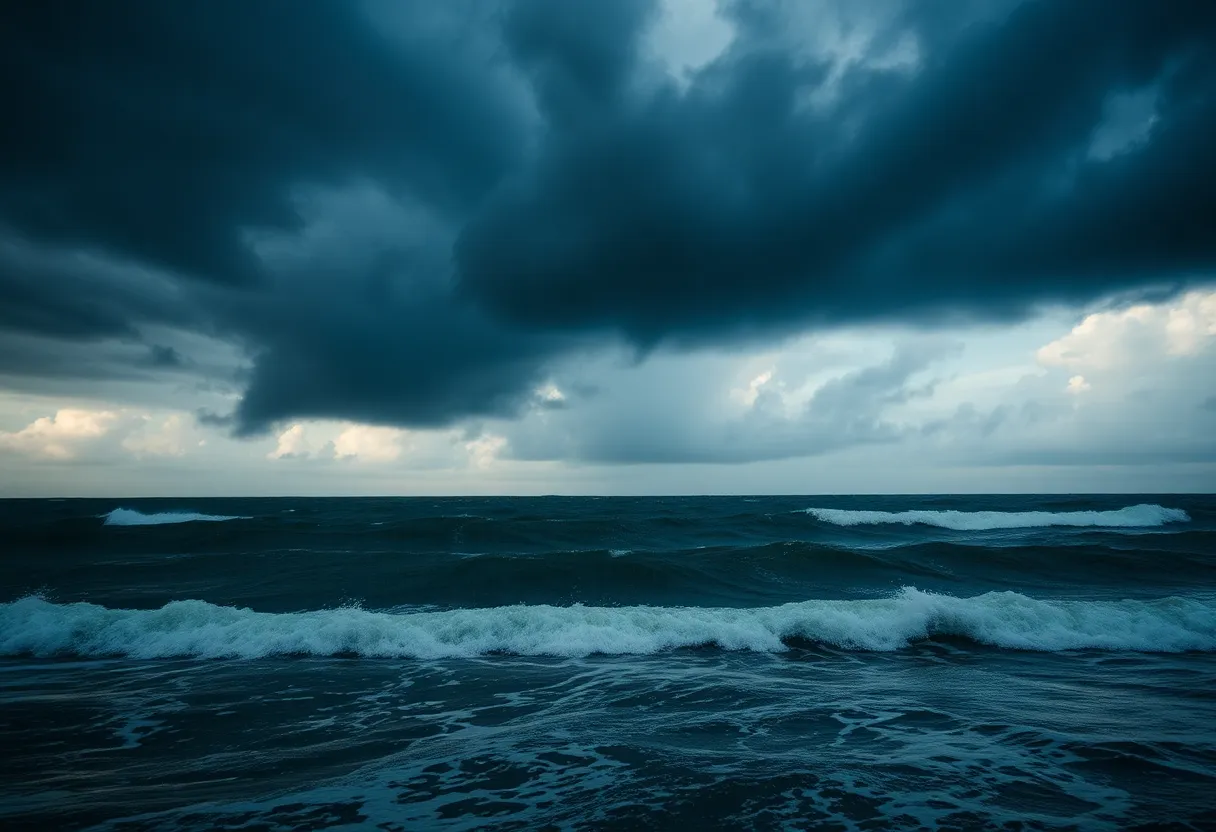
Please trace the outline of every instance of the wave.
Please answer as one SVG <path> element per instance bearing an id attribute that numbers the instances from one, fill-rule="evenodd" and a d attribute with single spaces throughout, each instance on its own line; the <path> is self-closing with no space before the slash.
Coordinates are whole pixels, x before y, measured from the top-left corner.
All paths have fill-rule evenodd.
<path id="1" fill-rule="evenodd" d="M 215 605 L 199 600 L 174 601 L 156 610 L 111 609 L 89 603 L 56 604 L 32 595 L 0 606 L 0 656 L 122 656 L 144 659 L 171 657 L 247 659 L 278 655 L 349 656 L 433 659 L 504 653 L 521 655 L 582 656 L 594 654 L 646 654 L 680 648 L 713 645 L 727 650 L 782 651 L 792 642 L 806 641 L 850 649 L 889 652 L 935 636 L 959 637 L 997 647 L 1036 651 L 1091 649 L 1149 652 L 1216 651 L 1216 603 L 1178 597 L 1144 601 L 1041 601 L 1013 592 L 992 592 L 972 597 L 940 595 L 905 587 L 891 598 L 868 600 L 812 600 L 764 608 L 521 606 L 424 612 L 376 612 L 353 608 L 275 614 Z"/>
<path id="2" fill-rule="evenodd" d="M 212 515 L 190 512 L 166 512 L 150 514 L 144 514 L 136 510 L 123 508 L 117 508 L 105 515 L 103 525 L 122 526 L 134 526 L 176 524 L 191 522 L 216 522 L 248 518 L 236 516 Z"/>
<path id="3" fill-rule="evenodd" d="M 1187 522 L 1191 519 L 1184 510 L 1149 504 L 1140 504 L 1115 510 L 1060 512 L 1033 511 L 1019 512 L 984 511 L 967 512 L 952 510 L 912 510 L 898 512 L 809 508 L 804 511 L 822 522 L 842 526 L 889 524 L 921 524 L 963 531 L 971 531 L 1058 526 L 1089 527 L 1156 527 L 1175 522 Z"/>

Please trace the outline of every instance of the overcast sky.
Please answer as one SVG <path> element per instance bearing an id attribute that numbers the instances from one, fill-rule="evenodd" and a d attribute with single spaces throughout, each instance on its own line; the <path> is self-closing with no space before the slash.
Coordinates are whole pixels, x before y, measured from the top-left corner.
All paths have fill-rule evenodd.
<path id="1" fill-rule="evenodd" d="M 0 496 L 85 495 L 989 492 L 1022 491 L 1216 491 L 1216 4 L 1208 0 L 924 0 L 451 0 L 447 3 L 333 0 L 50 0 L 14 6 L 0 35 Z"/>

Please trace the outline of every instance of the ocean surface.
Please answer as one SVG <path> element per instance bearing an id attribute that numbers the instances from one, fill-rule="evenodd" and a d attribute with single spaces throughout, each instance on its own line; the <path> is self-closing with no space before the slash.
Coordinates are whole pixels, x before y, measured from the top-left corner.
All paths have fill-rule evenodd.
<path id="1" fill-rule="evenodd" d="M 426 829 L 1216 829 L 1216 496 L 1132 496 L 0 500 L 0 828 L 149 830 Z"/>

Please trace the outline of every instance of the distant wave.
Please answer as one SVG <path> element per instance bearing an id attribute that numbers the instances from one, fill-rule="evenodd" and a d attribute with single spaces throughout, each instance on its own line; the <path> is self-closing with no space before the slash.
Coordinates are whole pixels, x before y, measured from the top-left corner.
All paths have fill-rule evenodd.
<path id="1" fill-rule="evenodd" d="M 799 640 L 863 650 L 890 651 L 933 636 L 955 636 L 1003 648 L 1038 651 L 1089 649 L 1165 652 L 1216 650 L 1216 604 L 1178 597 L 1147 601 L 1039 601 L 1014 592 L 996 592 L 965 598 L 905 588 L 891 598 L 872 600 L 814 600 L 763 608 L 520 606 L 428 612 L 387 613 L 351 608 L 276 614 L 213 605 L 199 600 L 176 601 L 156 610 L 110 609 L 85 602 L 61 605 L 32 596 L 0 606 L 0 656 L 90 656 L 240 658 L 292 655 L 436 658 L 505 653 L 524 655 L 579 656 L 594 654 L 645 654 L 678 648 L 714 645 L 727 650 L 780 651 Z"/>
<path id="2" fill-rule="evenodd" d="M 235 516 L 212 515 L 190 512 L 168 512 L 149 514 L 144 514 L 135 510 L 123 508 L 118 508 L 105 515 L 103 525 L 122 526 L 136 526 L 174 524 L 190 522 L 216 522 L 247 518 Z"/>
<path id="3" fill-rule="evenodd" d="M 1152 504 L 1140 504 L 1116 510 L 1061 512 L 1029 511 L 1023 512 L 977 511 L 976 512 L 919 510 L 897 512 L 809 508 L 804 511 L 822 522 L 843 526 L 890 524 L 921 524 L 964 531 L 1061 526 L 1086 527 L 1157 527 L 1173 522 L 1187 522 L 1191 519 L 1185 511 Z"/>

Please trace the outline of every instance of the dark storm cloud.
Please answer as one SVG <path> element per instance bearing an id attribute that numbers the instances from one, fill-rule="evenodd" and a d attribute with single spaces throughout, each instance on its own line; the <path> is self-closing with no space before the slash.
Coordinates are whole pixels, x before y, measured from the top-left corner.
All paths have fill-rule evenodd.
<path id="1" fill-rule="evenodd" d="M 139 340 L 138 325 L 145 323 L 188 325 L 198 319 L 198 313 L 183 301 L 180 290 L 170 281 L 139 268 L 123 268 L 99 258 L 77 252 L 59 253 L 23 244 L 0 230 L 0 330 L 79 341 L 113 338 Z"/>
<path id="2" fill-rule="evenodd" d="M 251 434 L 288 417 L 345 418 L 377 423 L 432 427 L 450 424 L 455 416 L 506 416 L 531 397 L 547 359 L 576 345 L 575 337 L 509 330 L 472 305 L 454 303 L 451 292 L 450 233 L 444 223 L 417 206 L 407 207 L 368 192 L 334 202 L 321 199 L 319 210 L 334 225 L 331 233 L 316 241 L 285 235 L 262 246 L 267 290 L 253 293 L 224 293 L 212 302 L 222 320 L 249 342 L 253 363 L 247 390 L 236 411 L 238 433 Z"/>
<path id="3" fill-rule="evenodd" d="M 1100 4 L 1026 2 L 1001 21 L 974 26 L 942 51 L 926 54 L 923 70 L 900 84 L 854 85 L 839 107 L 817 112 L 799 107 L 799 93 L 824 75 L 786 52 L 748 49 L 746 39 L 696 78 L 687 95 L 670 89 L 588 116 L 593 129 L 553 132 L 539 161 L 510 180 L 466 229 L 456 248 L 466 290 L 502 314 L 530 326 L 618 328 L 643 341 L 788 323 L 918 317 L 955 310 L 980 315 L 1015 314 L 1036 300 L 1087 297 L 1121 285 L 1186 276 L 1216 263 L 1216 144 L 1210 140 L 1216 123 L 1216 3 L 1127 1 Z M 1086 160 L 1087 145 L 1110 93 L 1159 83 L 1158 121 L 1148 147 L 1108 162 Z"/>
<path id="4" fill-rule="evenodd" d="M 249 387 L 236 413 L 241 433 L 252 433 L 277 420 L 290 417 L 353 418 L 375 423 L 433 427 L 449 424 L 455 416 L 506 416 L 531 395 L 530 388 L 541 381 L 540 367 L 567 339 L 511 332 L 486 319 L 482 311 L 453 305 L 442 287 L 410 274 L 408 265 L 395 264 L 393 285 L 384 288 L 375 279 L 360 287 L 347 284 L 340 289 L 316 274 L 293 274 L 293 291 L 271 301 L 275 308 L 245 306 L 239 313 L 256 340 L 269 346 L 257 356 Z"/>
<path id="5" fill-rule="evenodd" d="M 564 0 L 532 0 L 510 4 L 504 16 L 504 40 L 516 62 L 531 79 L 535 96 L 541 109 L 553 125 L 561 128 L 578 129 L 582 120 L 594 117 L 597 112 L 621 106 L 629 75 L 638 56 L 638 34 L 655 9 L 651 0 L 618 0 L 593 7 Z"/>
<path id="6" fill-rule="evenodd" d="M 660 76 L 644 35 L 659 13 L 651 1 L 384 2 L 245 0 L 48 0 L 7 9 L 0 44 L 0 227 L 17 251 L 52 252 L 41 259 L 0 255 L 0 325 L 11 344 L 114 339 L 143 345 L 143 363 L 180 371 L 191 363 L 146 333 L 154 325 L 200 332 L 239 345 L 253 363 L 234 427 L 247 434 L 295 417 L 330 417 L 426 427 L 529 407 L 550 360 L 620 333 L 640 346 L 770 336 L 810 325 L 883 319 L 928 320 L 936 315 L 1011 316 L 1044 299 L 1073 299 L 1209 274 L 1216 259 L 1216 58 L 1216 5 L 1206 0 L 876 4 L 875 50 L 917 37 L 920 66 L 913 72 L 834 70 L 826 58 L 795 50 L 781 4 L 747 0 L 723 4 L 736 30 L 731 47 L 681 88 Z M 1086 156 L 1112 94 L 1155 89 L 1157 118 L 1146 141 L 1108 160 Z M 380 195 L 374 207 L 344 208 L 338 195 L 363 189 Z M 3 363 L 36 371 L 39 356 L 12 352 Z M 302 193 L 322 193 L 338 207 L 311 212 Z M 270 257 L 259 239 L 296 254 Z"/>
<path id="7" fill-rule="evenodd" d="M 140 340 L 144 324 L 166 323 L 223 335 L 244 346 L 256 361 L 239 412 L 241 430 L 253 432 L 289 416 L 340 416 L 382 421 L 436 423 L 472 413 L 500 412 L 537 371 L 538 337 L 502 333 L 475 310 L 456 309 L 436 287 L 448 274 L 447 256 L 432 261 L 426 291 L 406 299 L 370 296 L 365 286 L 384 280 L 363 258 L 340 266 L 295 264 L 285 272 L 266 265 L 250 244 L 250 232 L 290 235 L 305 228 L 295 196 L 300 187 L 345 188 L 365 182 L 423 204 L 444 223 L 457 223 L 524 150 L 526 109 L 481 41 L 494 30 L 493 7 L 484 3 L 366 5 L 340 0 L 307 2 L 202 0 L 94 3 L 62 1 L 20 5 L 7 12 L 0 54 L 0 88 L 8 111 L 0 145 L 0 218 L 31 246 L 62 246 L 66 252 L 54 273 L 44 263 L 0 263 L 0 327 L 66 338 Z M 195 321 L 163 297 L 126 291 L 117 266 L 102 276 L 81 268 L 83 250 L 154 269 L 187 292 Z M 12 355 L 13 362 L 42 366 L 38 355 Z M 153 347 L 153 363 L 174 357 Z M 76 371 L 87 374 L 94 363 L 80 360 Z"/>
<path id="8" fill-rule="evenodd" d="M 491 73 L 461 60 L 460 44 L 436 35 L 426 3 L 409 4 L 412 17 L 395 39 L 373 26 L 362 5 L 344 0 L 200 0 L 96 2 L 50 0 L 8 6 L 0 55 L 0 91 L 7 115 L 0 141 L 1 209 L 6 220 L 22 231 L 41 238 L 120 250 L 127 256 L 195 276 L 228 283 L 255 281 L 259 267 L 241 238 L 247 227 L 293 228 L 299 222 L 288 200 L 290 189 L 301 182 L 338 183 L 363 176 L 397 183 L 457 212 L 476 198 L 512 164 L 524 136 Z"/>
<path id="9" fill-rule="evenodd" d="M 86 384 L 95 386 L 121 381 L 164 381 L 166 373 L 178 368 L 158 365 L 148 347 L 137 342 L 105 342 L 100 346 L 96 343 L 33 336 L 0 330 L 0 387 L 35 393 L 54 391 L 62 392 L 64 383 L 71 382 L 79 393 Z"/>

